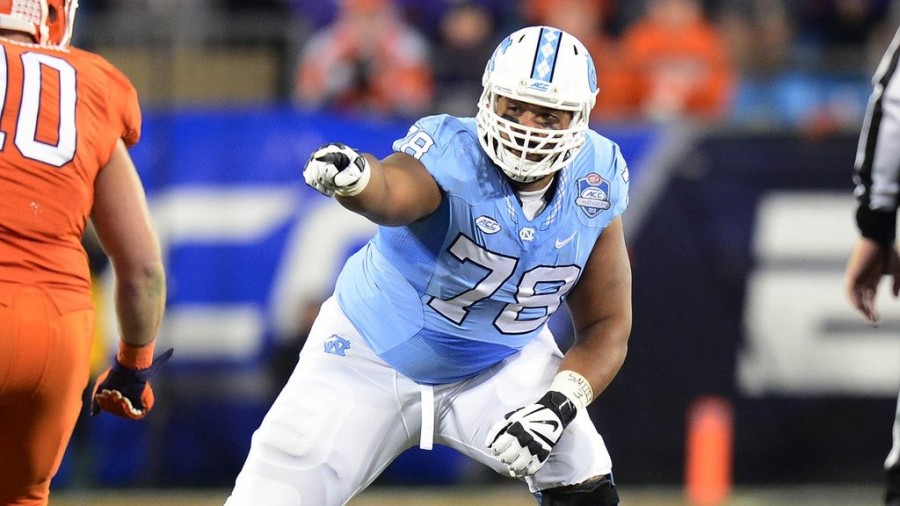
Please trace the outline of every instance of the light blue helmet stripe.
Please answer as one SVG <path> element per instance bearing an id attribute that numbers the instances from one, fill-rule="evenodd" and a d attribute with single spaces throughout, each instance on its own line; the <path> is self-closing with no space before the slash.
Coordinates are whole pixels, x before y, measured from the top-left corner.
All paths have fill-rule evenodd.
<path id="1" fill-rule="evenodd" d="M 588 71 L 588 78 L 590 90 L 592 93 L 596 93 L 598 90 L 598 86 L 597 75 L 594 62 L 590 55 L 587 53 L 583 56 L 586 58 Z"/>
<path id="2" fill-rule="evenodd" d="M 559 51 L 562 32 L 559 30 L 547 27 L 542 27 L 539 37 L 532 69 L 531 78 L 542 81 L 551 82 L 553 78 L 558 51 Z"/>

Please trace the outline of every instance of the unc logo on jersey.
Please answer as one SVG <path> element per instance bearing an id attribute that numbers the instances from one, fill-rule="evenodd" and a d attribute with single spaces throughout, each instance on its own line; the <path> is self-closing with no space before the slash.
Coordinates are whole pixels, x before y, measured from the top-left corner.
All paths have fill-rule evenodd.
<path id="1" fill-rule="evenodd" d="M 591 173 L 577 181 L 578 191 L 578 196 L 575 201 L 576 203 L 589 218 L 594 218 L 602 211 L 610 208 L 609 190 L 610 186 L 608 181 L 604 180 L 601 176 L 595 173 Z"/>
<path id="2" fill-rule="evenodd" d="M 337 335 L 333 335 L 324 342 L 324 352 L 330 354 L 343 357 L 346 356 L 346 352 L 351 346 L 350 341 Z"/>
<path id="3" fill-rule="evenodd" d="M 490 235 L 494 234 L 500 231 L 501 227 L 499 223 L 494 219 L 484 215 L 482 215 L 475 220 L 475 223 L 478 229 L 479 229 L 484 233 Z"/>
<path id="4" fill-rule="evenodd" d="M 534 240 L 535 236 L 535 229 L 531 227 L 525 227 L 520 230 L 520 240 L 529 242 Z"/>

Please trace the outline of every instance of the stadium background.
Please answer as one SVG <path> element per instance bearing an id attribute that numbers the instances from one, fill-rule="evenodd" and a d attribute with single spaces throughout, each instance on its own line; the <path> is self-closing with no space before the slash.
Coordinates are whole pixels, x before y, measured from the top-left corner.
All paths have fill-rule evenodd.
<path id="1" fill-rule="evenodd" d="M 850 172 L 878 47 L 848 57 L 809 52 L 768 76 L 742 73 L 727 115 L 712 123 L 682 118 L 663 122 L 638 119 L 593 123 L 596 130 L 620 143 L 632 173 L 632 203 L 625 221 L 634 271 L 634 328 L 627 362 L 613 385 L 590 409 L 613 454 L 618 481 L 623 489 L 679 488 L 684 476 L 687 414 L 693 401 L 712 394 L 730 401 L 734 416 L 733 474 L 737 488 L 798 487 L 823 484 L 862 487 L 876 498 L 900 377 L 900 306 L 882 299 L 885 322 L 873 331 L 851 313 L 842 293 L 842 267 L 854 237 Z M 152 417 L 138 424 L 103 416 L 81 420 L 54 487 L 54 494 L 80 505 L 85 493 L 128 490 L 225 490 L 231 485 L 249 447 L 250 435 L 270 404 L 297 349 L 302 316 L 327 294 L 342 261 L 372 233 L 373 227 L 301 184 L 300 170 L 312 149 L 334 139 L 382 157 L 411 124 L 411 117 L 299 109 L 289 98 L 298 55 L 315 27 L 313 19 L 269 2 L 124 2 L 83 0 L 77 22 L 75 44 L 105 55 L 135 81 L 145 112 L 142 142 L 131 152 L 143 178 L 166 254 L 170 294 L 160 347 L 175 346 L 176 356 L 155 384 L 159 401 Z M 415 449 L 404 454 L 374 486 L 495 487 L 501 480 L 440 447 L 431 456 Z M 115 346 L 115 324 L 106 310 L 98 347 L 99 364 Z M 99 305 L 104 308 L 110 279 L 100 263 L 97 267 Z M 896 8 L 887 8 L 879 22 L 896 27 Z M 563 347 L 568 337 L 565 319 L 554 319 Z"/>

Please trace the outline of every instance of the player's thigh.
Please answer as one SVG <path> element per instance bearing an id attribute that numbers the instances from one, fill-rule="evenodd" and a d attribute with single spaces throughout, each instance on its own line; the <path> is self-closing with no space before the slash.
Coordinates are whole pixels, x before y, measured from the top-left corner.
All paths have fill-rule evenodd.
<path id="1" fill-rule="evenodd" d="M 534 402 L 545 393 L 557 371 L 562 356 L 548 334 L 524 347 L 521 351 L 489 369 L 478 376 L 441 390 L 439 400 L 442 407 L 447 410 L 447 415 L 440 417 L 436 441 L 450 446 L 505 474 L 505 467 L 489 451 L 484 443 L 491 425 L 500 420 L 508 413 L 520 407 Z"/>
<path id="2" fill-rule="evenodd" d="M 276 505 L 302 504 L 334 505 L 343 504 L 377 477 L 392 460 L 410 445 L 410 434 L 397 389 L 397 375 L 374 355 L 332 302 L 327 302 L 323 307 L 301 353 L 298 365 L 253 437 L 251 450 L 228 504 L 232 505 L 267 504 Z"/>
<path id="3" fill-rule="evenodd" d="M 506 467 L 490 452 L 485 443 L 488 429 L 512 410 L 534 402 L 545 393 L 558 370 L 561 354 L 548 333 L 528 345 L 519 353 L 478 377 L 463 383 L 448 393 L 447 400 L 451 415 L 443 418 L 438 441 L 457 449 L 506 476 Z M 581 482 L 596 475 L 609 474 L 611 467 L 610 458 L 602 438 L 596 430 L 586 411 L 582 411 L 563 433 L 548 460 L 536 475 L 526 480 L 533 491 Z"/>
<path id="4" fill-rule="evenodd" d="M 56 473 L 82 406 L 81 394 L 88 379 L 90 342 L 93 329 L 93 311 L 84 310 L 60 316 L 41 290 L 27 288 L 16 294 L 7 310 L 0 310 L 0 339 L 15 352 L 4 356 L 7 373 L 0 388 L 0 454 L 7 456 L 0 464 L 0 498 L 18 495 L 39 501 L 38 497 L 46 497 L 50 478 Z M 9 317 L 14 323 L 15 331 L 10 335 Z"/>

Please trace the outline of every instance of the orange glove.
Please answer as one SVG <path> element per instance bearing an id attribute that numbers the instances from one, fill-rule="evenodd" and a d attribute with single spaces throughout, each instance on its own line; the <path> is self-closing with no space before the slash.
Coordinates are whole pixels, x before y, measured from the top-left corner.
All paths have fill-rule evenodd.
<path id="1" fill-rule="evenodd" d="M 96 416 L 102 410 L 121 417 L 135 420 L 144 418 L 154 405 L 154 396 L 150 381 L 170 358 L 175 350 L 170 349 L 152 361 L 153 343 L 139 348 L 120 341 L 119 352 L 113 365 L 98 377 L 94 387 L 92 398 L 91 415 Z"/>

